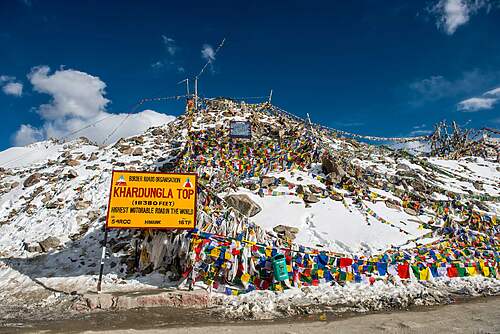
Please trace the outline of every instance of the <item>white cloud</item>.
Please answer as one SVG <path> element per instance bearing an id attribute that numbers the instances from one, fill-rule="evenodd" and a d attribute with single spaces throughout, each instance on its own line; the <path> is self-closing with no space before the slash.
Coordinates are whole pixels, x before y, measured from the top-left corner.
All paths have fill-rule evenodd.
<path id="1" fill-rule="evenodd" d="M 412 104 L 419 105 L 427 102 L 431 102 L 450 97 L 459 97 L 474 94 L 479 90 L 483 89 L 499 81 L 500 79 L 500 72 L 490 72 L 486 73 L 476 69 L 474 70 L 464 72 L 458 77 L 449 79 L 439 75 L 434 75 L 414 82 L 409 85 L 410 90 L 414 93 Z"/>
<path id="2" fill-rule="evenodd" d="M 438 28 L 444 30 L 445 34 L 452 35 L 461 26 L 466 24 L 470 20 L 470 16 L 476 14 L 480 9 L 485 8 L 487 12 L 491 9 L 491 2 L 488 0 L 439 0 L 436 5 L 430 8 L 430 12 L 436 15 L 436 24 Z"/>
<path id="3" fill-rule="evenodd" d="M 465 112 L 474 112 L 478 111 L 483 110 L 493 109 L 494 105 L 500 100 L 500 87 L 493 89 L 486 92 L 480 97 L 473 97 L 462 101 L 457 104 L 457 110 Z"/>
<path id="4" fill-rule="evenodd" d="M 22 96 L 23 89 L 23 85 L 22 83 L 14 82 L 9 82 L 2 87 L 3 92 L 8 95 L 11 95 L 19 97 Z"/>
<path id="5" fill-rule="evenodd" d="M 171 38 L 164 35 L 162 35 L 162 37 L 163 43 L 166 49 L 166 50 L 170 56 L 174 56 L 178 50 L 179 49 L 177 45 L 176 44 L 175 40 Z"/>
<path id="6" fill-rule="evenodd" d="M 178 53 L 181 48 L 177 46 L 176 41 L 172 38 L 168 37 L 164 35 L 161 35 L 163 46 L 165 47 L 166 55 L 161 59 L 156 61 L 151 64 L 151 68 L 156 71 L 164 70 L 165 71 L 175 70 L 180 73 L 184 72 L 184 68 L 182 65 L 182 61 L 179 60 Z"/>
<path id="7" fill-rule="evenodd" d="M 490 96 L 499 97 L 500 99 L 500 87 L 493 89 L 488 91 L 483 94 L 485 96 Z"/>
<path id="8" fill-rule="evenodd" d="M 51 74 L 47 65 L 33 68 L 28 77 L 35 91 L 48 94 L 52 97 L 51 101 L 38 107 L 37 112 L 44 123 L 38 128 L 27 124 L 22 125 L 12 138 L 15 145 L 24 145 L 52 137 L 59 138 L 68 137 L 68 139 L 84 136 L 97 143 L 102 143 L 105 139 L 108 144 L 121 138 L 141 133 L 151 126 L 157 126 L 171 121 L 174 117 L 159 113 L 152 110 L 146 110 L 132 115 L 124 114 L 111 114 L 105 110 L 110 101 L 104 97 L 106 84 L 97 77 L 80 71 L 69 69 L 60 69 Z M 111 138 L 106 138 L 116 129 Z M 128 119 L 120 125 L 125 118 Z"/>
<path id="9" fill-rule="evenodd" d="M 9 82 L 9 81 L 13 81 L 17 78 L 11 76 L 3 75 L 1 75 L 0 78 L 0 83 Z"/>
<path id="10" fill-rule="evenodd" d="M 490 98 L 474 97 L 475 98 L 470 98 L 465 100 L 458 103 L 457 108 L 459 111 L 468 112 L 473 112 L 486 109 L 492 109 L 494 105 L 497 101 L 498 100 L 494 98 Z"/>
<path id="11" fill-rule="evenodd" d="M 0 77 L 0 85 L 2 85 L 2 90 L 5 94 L 9 95 L 18 96 L 16 97 L 22 96 L 23 88 L 23 84 L 19 82 L 15 82 L 16 78 L 12 76 L 2 75 Z"/>
<path id="12" fill-rule="evenodd" d="M 206 60 L 211 62 L 215 60 L 215 51 L 212 46 L 208 44 L 204 44 L 202 48 L 201 53 L 202 58 Z"/>
<path id="13" fill-rule="evenodd" d="M 16 146 L 24 146 L 44 139 L 43 130 L 34 128 L 34 127 L 28 124 L 22 124 L 17 132 L 13 135 L 13 141 Z"/>

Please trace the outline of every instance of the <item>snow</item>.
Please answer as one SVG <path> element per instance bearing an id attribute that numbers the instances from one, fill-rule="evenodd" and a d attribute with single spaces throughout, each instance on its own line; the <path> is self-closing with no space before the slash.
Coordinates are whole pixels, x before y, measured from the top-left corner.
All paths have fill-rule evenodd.
<path id="1" fill-rule="evenodd" d="M 431 231 L 424 229 L 418 229 L 421 223 L 428 221 L 428 217 L 423 216 L 418 220 L 403 212 L 388 208 L 382 203 L 372 204 L 368 202 L 366 204 L 380 216 L 397 226 L 397 228 L 384 224 L 369 216 L 369 225 L 365 220 L 365 216 L 358 210 L 354 206 L 350 205 L 351 211 L 339 201 L 334 201 L 329 198 L 321 199 L 307 208 L 300 198 L 294 195 L 266 196 L 262 198 L 251 191 L 241 188 L 238 193 L 246 194 L 261 207 L 262 211 L 250 219 L 256 224 L 269 230 L 278 225 L 296 227 L 300 230 L 294 242 L 306 246 L 325 249 L 340 253 L 356 254 L 358 253 L 366 255 L 377 253 L 396 245 L 403 244 L 410 240 L 421 236 Z M 283 177 L 291 183 L 304 185 L 311 184 L 321 187 L 325 186 L 311 175 L 297 170 L 292 177 L 290 172 L 276 173 L 270 173 L 269 176 Z M 383 196 L 390 194 L 378 188 L 376 192 Z M 275 191 L 291 191 L 283 187 L 278 187 Z M 401 232 L 399 228 L 409 232 L 409 236 Z M 303 181 L 298 181 L 299 176 Z M 396 197 L 391 195 L 390 199 Z M 349 205 L 351 200 L 347 199 Z"/>
<path id="2" fill-rule="evenodd" d="M 13 147 L 0 152 L 0 167 L 7 168 L 25 167 L 26 166 L 56 158 L 61 152 L 63 145 L 54 143 L 50 141 L 44 141 L 21 147 Z"/>
<path id="3" fill-rule="evenodd" d="M 413 281 L 405 282 L 397 280 L 393 283 L 381 281 L 377 281 L 372 285 L 361 283 L 348 283 L 343 286 L 326 284 L 315 287 L 293 288 L 280 293 L 269 291 L 255 291 L 239 296 L 233 296 L 219 295 L 213 299 L 219 305 L 217 309 L 221 316 L 228 319 L 250 319 L 259 320 L 296 315 L 306 312 L 308 314 L 321 313 L 328 311 L 337 313 L 378 311 L 393 308 L 403 309 L 412 306 L 432 305 L 449 302 L 458 294 L 466 296 L 493 295 L 500 293 L 500 281 L 479 276 L 451 279 L 447 278 L 437 278 L 432 281 L 424 282 Z"/>

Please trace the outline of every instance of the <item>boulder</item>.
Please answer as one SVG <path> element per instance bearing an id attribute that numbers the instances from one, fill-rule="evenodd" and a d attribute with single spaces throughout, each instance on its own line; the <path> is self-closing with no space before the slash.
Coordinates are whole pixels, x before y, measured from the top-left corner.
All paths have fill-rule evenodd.
<path id="1" fill-rule="evenodd" d="M 241 213 L 249 217 L 254 216 L 262 210 L 260 206 L 252 200 L 245 194 L 232 194 L 234 195 L 229 195 L 224 198 L 225 202 L 230 206 L 234 208 Z"/>
<path id="2" fill-rule="evenodd" d="M 400 208 L 399 204 L 394 201 L 390 200 L 386 200 L 385 203 L 388 208 L 395 209 L 399 211 L 400 209 Z"/>
<path id="3" fill-rule="evenodd" d="M 41 180 L 41 174 L 39 173 L 35 173 L 31 175 L 23 182 L 24 187 L 29 187 L 37 183 Z"/>
<path id="4" fill-rule="evenodd" d="M 319 199 L 314 194 L 310 193 L 305 193 L 303 199 L 305 203 L 315 203 L 319 202 Z"/>
<path id="5" fill-rule="evenodd" d="M 164 134 L 164 130 L 161 128 L 154 128 L 151 132 L 153 135 L 158 136 Z"/>
<path id="6" fill-rule="evenodd" d="M 308 185 L 309 190 L 313 193 L 316 194 L 320 194 L 322 193 L 322 189 L 314 185 L 310 184 L 311 185 Z"/>
<path id="7" fill-rule="evenodd" d="M 474 180 L 473 185 L 475 189 L 480 191 L 484 190 L 483 185 L 483 183 L 479 181 L 475 181 Z"/>
<path id="8" fill-rule="evenodd" d="M 346 175 L 346 173 L 343 167 L 332 157 L 328 155 L 323 155 L 322 158 L 322 169 L 323 173 L 328 175 L 333 179 L 342 179 L 342 177 Z"/>
<path id="9" fill-rule="evenodd" d="M 55 237 L 51 236 L 38 243 L 40 246 L 43 252 L 47 252 L 51 249 L 54 249 L 58 247 L 61 243 L 59 239 Z"/>
<path id="10" fill-rule="evenodd" d="M 302 194 L 304 194 L 304 186 L 300 184 L 298 185 L 297 185 L 296 189 L 296 193 L 297 195 Z"/>
<path id="11" fill-rule="evenodd" d="M 133 154 L 131 153 L 135 150 L 132 147 L 128 146 L 120 146 L 119 148 L 118 146 L 118 151 L 123 154 L 128 155 Z"/>
<path id="12" fill-rule="evenodd" d="M 68 165 L 73 167 L 79 165 L 80 163 L 79 161 L 74 159 L 69 159 L 71 160 L 67 160 L 66 163 Z"/>
<path id="13" fill-rule="evenodd" d="M 408 214 L 413 216 L 417 216 L 418 214 L 418 212 L 412 208 L 406 207 L 402 210 L 404 210 L 404 212 Z"/>
<path id="14" fill-rule="evenodd" d="M 75 202 L 75 209 L 78 210 L 83 210 L 89 207 L 91 203 L 90 201 L 86 201 L 80 200 Z"/>
<path id="15" fill-rule="evenodd" d="M 412 170 L 411 169 L 408 165 L 402 163 L 398 163 L 396 167 L 397 170 L 408 171 Z"/>
<path id="16" fill-rule="evenodd" d="M 285 231 L 289 231 L 294 234 L 297 234 L 299 231 L 299 229 L 295 227 L 293 227 L 282 225 L 278 225 L 273 228 L 273 230 L 277 233 L 285 233 Z"/>
<path id="17" fill-rule="evenodd" d="M 271 185 L 274 185 L 276 179 L 273 177 L 263 176 L 261 182 L 261 187 L 265 188 Z"/>
<path id="18" fill-rule="evenodd" d="M 281 237 L 285 239 L 293 241 L 296 237 L 296 235 L 299 231 L 299 229 L 295 227 L 292 227 L 283 225 L 279 225 L 273 228 L 274 233 L 275 232 Z"/>
<path id="19" fill-rule="evenodd" d="M 141 156 L 143 153 L 142 148 L 138 147 L 139 148 L 135 148 L 132 153 L 133 156 Z"/>
<path id="20" fill-rule="evenodd" d="M 139 144 L 143 144 L 145 141 L 143 136 L 136 136 L 129 139 L 132 140 L 136 143 Z"/>
<path id="21" fill-rule="evenodd" d="M 70 169 L 70 171 L 69 169 L 66 175 L 69 178 L 75 178 L 79 175 L 78 174 L 74 169 Z"/>
<path id="22" fill-rule="evenodd" d="M 97 160 L 98 156 L 97 152 L 92 152 L 92 153 L 88 159 L 88 161 L 92 161 Z"/>
<path id="23" fill-rule="evenodd" d="M 24 249 L 29 252 L 35 253 L 39 253 L 43 251 L 41 246 L 38 243 L 34 244 L 24 243 Z"/>

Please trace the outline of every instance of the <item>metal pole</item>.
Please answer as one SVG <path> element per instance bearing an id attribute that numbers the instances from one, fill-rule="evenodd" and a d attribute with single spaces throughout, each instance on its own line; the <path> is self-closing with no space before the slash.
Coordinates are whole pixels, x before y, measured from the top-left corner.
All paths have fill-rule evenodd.
<path id="1" fill-rule="evenodd" d="M 139 245 L 138 239 L 135 239 L 135 258 L 134 260 L 135 270 L 138 271 L 139 265 L 139 260 L 138 247 L 138 243 Z"/>
<path id="2" fill-rule="evenodd" d="M 100 266 L 99 278 L 98 280 L 97 289 L 97 293 L 101 293 L 102 278 L 104 266 L 104 262 L 105 258 L 107 241 L 108 234 L 108 230 L 105 225 L 104 245 L 103 243 L 102 252 Z"/>
<path id="3" fill-rule="evenodd" d="M 189 80 L 187 77 L 186 81 L 187 91 L 187 95 L 189 98 L 190 93 L 189 88 Z"/>
<path id="4" fill-rule="evenodd" d="M 198 77 L 195 77 L 195 89 L 194 87 L 195 91 L 195 110 L 199 109 L 198 108 Z"/>

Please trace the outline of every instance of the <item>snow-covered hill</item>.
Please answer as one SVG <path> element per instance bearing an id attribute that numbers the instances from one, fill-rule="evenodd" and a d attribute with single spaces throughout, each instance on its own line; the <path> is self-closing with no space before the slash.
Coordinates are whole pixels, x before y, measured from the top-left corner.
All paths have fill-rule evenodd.
<path id="1" fill-rule="evenodd" d="M 472 213 L 494 218 L 500 214 L 500 164 L 477 157 L 449 160 L 417 157 L 339 137 L 319 128 L 311 128 L 297 120 L 275 112 L 266 104 L 252 105 L 235 103 L 229 100 L 207 101 L 206 109 L 200 112 L 190 111 L 168 124 L 147 130 L 144 134 L 124 139 L 106 147 L 98 147 L 83 138 L 64 143 L 47 141 L 20 148 L 12 148 L 0 153 L 0 297 L 13 299 L 13 292 L 41 291 L 40 285 L 67 292 L 93 289 L 96 279 L 111 173 L 113 169 L 129 170 L 198 171 L 203 191 L 198 230 L 235 237 L 244 232 L 246 239 L 271 245 L 295 244 L 343 254 L 365 256 L 379 254 L 389 249 L 409 248 L 442 239 L 441 229 L 462 222 L 464 226 L 498 240 L 496 224 L 473 224 Z M 171 264 L 183 246 L 182 240 L 174 235 L 142 233 L 135 231 L 112 231 L 110 244 L 112 253 L 107 261 L 105 282 L 122 284 L 105 284 L 106 289 L 134 289 L 148 285 L 165 286 L 174 275 L 166 264 Z M 231 140 L 228 135 L 230 120 L 247 120 L 251 122 L 253 135 L 251 140 Z M 134 275 L 134 237 L 139 237 L 143 249 L 139 268 L 146 276 Z M 246 198 L 233 195 L 247 195 L 257 214 L 244 212 Z"/>

